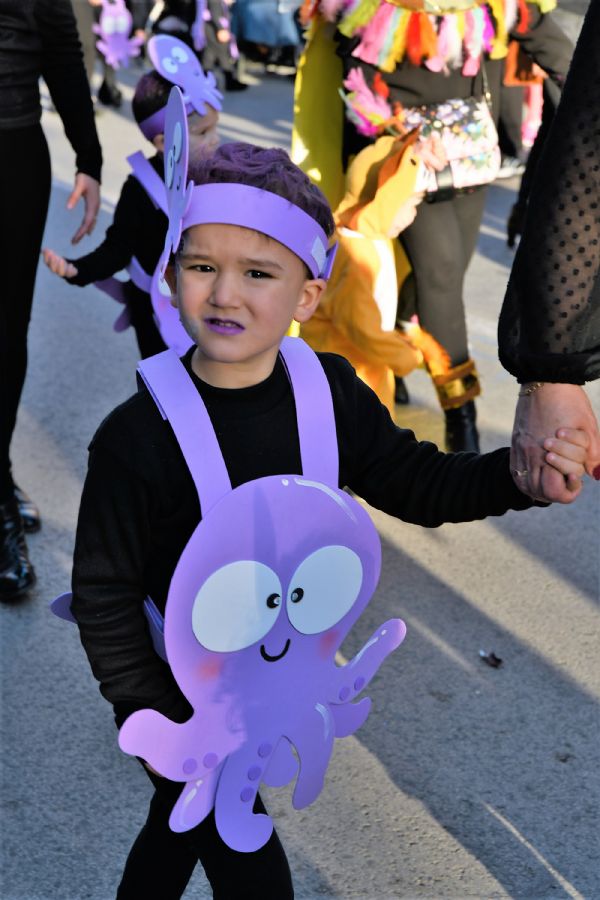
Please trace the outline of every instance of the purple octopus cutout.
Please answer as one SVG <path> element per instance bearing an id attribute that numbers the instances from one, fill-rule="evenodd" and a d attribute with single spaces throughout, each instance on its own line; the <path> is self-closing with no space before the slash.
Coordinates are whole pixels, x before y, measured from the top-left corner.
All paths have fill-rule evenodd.
<path id="1" fill-rule="evenodd" d="M 182 89 L 184 104 L 191 104 L 200 115 L 206 115 L 206 101 L 218 110 L 222 109 L 222 95 L 218 88 L 215 76 L 211 71 L 205 73 L 196 55 L 183 41 L 169 35 L 156 35 L 148 43 L 147 49 L 149 58 L 156 71 L 167 80 Z"/>
<path id="2" fill-rule="evenodd" d="M 105 58 L 107 64 L 116 69 L 128 66 L 131 58 L 139 56 L 143 38 L 139 37 L 130 37 L 133 22 L 132 17 L 123 0 L 102 0 L 102 7 L 98 24 L 93 25 L 93 32 L 99 36 L 96 46 Z"/>
<path id="3" fill-rule="evenodd" d="M 183 552 L 172 578 L 167 601 L 164 634 L 167 658 L 175 679 L 195 712 L 181 725 L 150 709 L 138 711 L 126 720 L 119 733 L 120 749 L 144 759 L 162 775 L 184 785 L 169 819 L 170 828 L 178 833 L 194 827 L 214 808 L 217 828 L 223 840 L 236 851 L 251 852 L 266 844 L 274 828 L 269 816 L 252 812 L 260 782 L 280 786 L 296 778 L 292 804 L 298 809 L 309 805 L 320 794 L 335 739 L 350 735 L 365 722 L 372 702 L 366 697 L 354 702 L 405 634 L 404 622 L 394 618 L 379 627 L 352 660 L 341 666 L 335 660 L 341 644 L 371 598 L 379 579 L 381 552 L 378 534 L 365 508 L 337 486 L 337 448 L 330 393 L 330 412 L 313 429 L 312 450 L 307 443 L 305 423 L 328 386 L 318 360 L 300 339 L 287 338 L 282 351 L 291 379 L 296 403 L 304 474 L 271 476 L 248 482 L 232 490 L 206 409 L 180 361 L 169 351 L 140 364 L 140 371 L 174 429 L 199 492 L 203 516 Z M 322 379 L 303 391 L 290 363 L 311 353 Z M 167 355 L 171 366 L 168 377 L 175 410 L 174 420 L 155 380 L 156 368 Z M 202 467 L 194 461 L 199 445 L 202 450 Z"/>

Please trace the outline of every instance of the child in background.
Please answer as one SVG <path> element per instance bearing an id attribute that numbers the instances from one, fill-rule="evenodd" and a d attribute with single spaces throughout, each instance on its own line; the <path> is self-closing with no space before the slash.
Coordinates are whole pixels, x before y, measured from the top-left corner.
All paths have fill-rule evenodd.
<path id="1" fill-rule="evenodd" d="M 324 251 L 311 268 L 298 248 L 294 224 L 302 210 L 330 238 L 335 228 L 327 200 L 283 152 L 234 143 L 221 146 L 213 156 L 189 167 L 196 191 L 211 187 L 215 212 L 206 213 L 201 193 L 183 225 L 183 237 L 166 275 L 183 324 L 194 343 L 181 361 L 192 387 L 204 401 L 233 487 L 271 474 L 302 472 L 295 400 L 279 348 L 293 318 L 304 325 L 315 311 L 324 289 Z M 149 596 L 163 615 L 172 574 L 201 517 L 199 498 L 178 441 L 147 388 L 143 388 L 106 418 L 91 443 L 88 470 L 80 508 L 74 559 L 72 608 L 90 664 L 119 726 L 136 710 L 154 709 L 176 722 L 187 722 L 192 712 L 170 669 L 155 653 L 142 608 Z M 339 456 L 339 486 L 348 486 L 370 504 L 405 521 L 429 527 L 529 508 L 533 502 L 517 488 L 519 474 L 510 472 L 508 447 L 486 454 L 443 454 L 432 443 L 418 443 L 412 432 L 395 426 L 384 406 L 342 357 L 327 353 L 317 355 L 331 390 Z M 168 826 L 169 815 L 182 787 L 145 766 L 155 788 L 146 823 L 130 850 L 117 900 L 159 897 L 163 900 L 182 897 L 197 861 L 201 861 L 216 897 L 232 900 L 250 896 L 278 900 L 294 897 L 289 866 L 276 833 L 256 852 L 234 852 L 219 836 L 213 811 L 191 830 L 176 834 Z M 551 442 L 553 465 L 569 479 L 577 496 L 587 436 L 570 430 Z M 289 201 L 288 209 L 259 222 L 256 204 L 231 199 L 231 187 L 250 186 Z M 254 812 L 265 810 L 259 795 L 255 798 Z"/>
<path id="2" fill-rule="evenodd" d="M 339 353 L 348 359 L 358 374 L 375 392 L 393 415 L 394 409 L 395 376 L 403 377 L 425 360 L 429 368 L 446 355 L 442 347 L 416 324 L 406 323 L 404 333 L 396 329 L 396 322 L 400 277 L 410 269 L 396 238 L 414 219 L 423 194 L 418 188 L 417 180 L 423 166 L 443 168 L 440 148 L 431 141 L 416 143 L 416 133 L 408 137 L 383 136 L 357 154 L 346 173 L 346 192 L 334 214 L 338 250 L 327 289 L 314 315 L 301 329 L 301 335 L 315 351 Z"/>
<path id="3" fill-rule="evenodd" d="M 143 134 L 152 144 L 156 152 L 149 160 L 143 160 L 152 170 L 162 189 L 164 136 L 164 109 L 174 83 L 193 84 L 188 96 L 190 151 L 192 158 L 212 153 L 218 145 L 217 127 L 222 95 L 217 90 L 212 76 L 205 76 L 195 56 L 187 46 L 175 38 L 160 36 L 149 40 L 148 53 L 162 73 L 156 69 L 142 76 L 138 82 L 132 102 L 133 115 Z M 111 225 L 102 244 L 89 254 L 78 259 L 64 258 L 48 247 L 42 251 L 44 261 L 51 271 L 62 277 L 71 284 L 82 287 L 94 282 L 104 281 L 128 266 L 135 258 L 150 282 L 163 249 L 167 223 L 166 215 L 149 195 L 136 176 L 132 173 L 124 183 Z M 125 283 L 125 294 L 130 320 L 135 332 L 141 357 L 145 358 L 165 349 L 166 345 L 156 322 L 148 286 L 139 279 Z M 191 82 L 190 73 L 195 70 L 202 73 Z"/>

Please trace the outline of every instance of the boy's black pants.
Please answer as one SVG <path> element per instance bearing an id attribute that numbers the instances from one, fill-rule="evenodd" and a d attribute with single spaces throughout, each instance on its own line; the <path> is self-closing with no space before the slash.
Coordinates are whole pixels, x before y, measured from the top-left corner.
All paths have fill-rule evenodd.
<path id="1" fill-rule="evenodd" d="M 151 801 L 147 820 L 134 843 L 127 860 L 116 900 L 180 900 L 197 863 L 201 863 L 213 890 L 214 900 L 291 900 L 294 896 L 289 865 L 283 848 L 275 831 L 264 847 L 253 853 L 240 853 L 229 848 L 218 834 L 212 813 L 199 825 L 187 832 L 175 833 L 170 830 L 167 820 L 183 786 L 147 772 L 157 789 Z M 255 812 L 265 812 L 262 802 L 257 796 Z"/>

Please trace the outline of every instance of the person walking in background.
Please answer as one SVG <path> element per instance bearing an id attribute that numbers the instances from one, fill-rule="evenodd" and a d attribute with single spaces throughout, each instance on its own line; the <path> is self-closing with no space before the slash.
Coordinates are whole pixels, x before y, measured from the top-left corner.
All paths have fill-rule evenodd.
<path id="1" fill-rule="evenodd" d="M 66 206 L 72 210 L 81 198 L 85 206 L 84 219 L 72 238 L 74 244 L 93 231 L 100 202 L 101 150 L 95 126 L 93 108 L 73 11 L 69 0 L 0 0 L 2 27 L 0 31 L 0 243 L 4 284 L 0 301 L 0 601 L 11 601 L 20 597 L 34 584 L 35 574 L 27 552 L 24 531 L 36 531 L 40 526 L 39 512 L 31 500 L 15 484 L 11 468 L 10 447 L 27 368 L 27 338 L 39 255 L 48 207 L 51 179 L 49 152 L 41 125 L 41 108 L 38 83 L 43 76 L 76 156 L 75 184 Z"/>
<path id="2" fill-rule="evenodd" d="M 97 36 L 92 30 L 94 25 L 98 20 L 102 0 L 72 0 L 73 9 L 76 18 L 80 41 L 82 46 L 84 62 L 90 88 L 92 88 L 96 61 L 99 54 L 96 49 Z M 102 70 L 102 80 L 97 92 L 98 101 L 106 106 L 120 108 L 122 101 L 122 94 L 116 83 L 115 71 L 100 54 L 100 62 Z"/>
<path id="3" fill-rule="evenodd" d="M 196 0 L 159 0 L 150 15 L 154 34 L 169 34 L 178 38 L 196 49 L 206 71 L 211 71 L 217 66 L 223 72 L 225 91 L 240 91 L 249 87 L 236 78 L 237 60 L 232 53 L 233 38 L 228 5 L 222 0 L 205 0 L 201 3 Z"/>
<path id="4" fill-rule="evenodd" d="M 510 34 L 521 43 L 550 76 L 561 83 L 569 64 L 559 27 L 534 2 L 506 12 L 502 5 L 461 4 L 458 13 L 455 3 L 441 3 L 441 14 L 434 21 L 421 3 L 356 0 L 350 4 L 320 3 L 321 16 L 336 27 L 331 46 L 342 59 L 342 76 L 349 110 L 343 133 L 344 157 L 346 161 L 387 128 L 386 118 L 438 121 L 438 128 L 450 109 L 456 109 L 466 136 L 465 145 L 480 119 L 470 119 L 465 110 L 478 104 L 478 116 L 486 112 L 485 94 L 491 94 L 491 115 L 497 120 L 502 61 Z M 430 190 L 414 221 L 399 237 L 413 272 L 416 292 L 416 309 L 420 325 L 446 349 L 449 361 L 448 370 L 435 378 L 436 392 L 445 417 L 445 442 L 447 450 L 480 450 L 474 398 L 481 392 L 474 360 L 470 357 L 463 297 L 464 278 L 477 242 L 486 196 L 485 185 L 496 176 L 493 166 L 480 166 L 475 146 L 468 188 L 454 187 L 455 168 L 446 167 L 444 189 Z M 309 137 L 326 145 L 331 109 L 320 113 L 313 106 L 314 130 Z M 310 46 L 307 51 L 304 81 L 309 78 Z M 312 76 L 322 82 L 322 66 L 316 66 Z M 302 94 L 296 98 L 298 108 L 302 106 Z M 469 169 L 469 155 L 465 155 L 465 168 Z"/>

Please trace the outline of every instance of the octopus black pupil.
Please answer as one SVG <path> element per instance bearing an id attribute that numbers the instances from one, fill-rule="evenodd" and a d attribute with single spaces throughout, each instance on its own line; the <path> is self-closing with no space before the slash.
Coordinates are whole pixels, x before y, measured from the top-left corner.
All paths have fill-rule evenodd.
<path id="1" fill-rule="evenodd" d="M 304 596 L 304 592 L 302 588 L 297 588 L 292 591 L 291 598 L 292 602 L 296 603 L 300 601 Z"/>
<path id="2" fill-rule="evenodd" d="M 267 606 L 270 608 L 275 608 L 278 604 L 279 599 L 279 595 L 273 592 L 267 599 Z"/>

